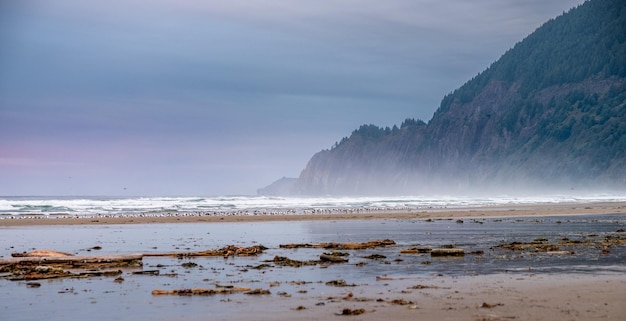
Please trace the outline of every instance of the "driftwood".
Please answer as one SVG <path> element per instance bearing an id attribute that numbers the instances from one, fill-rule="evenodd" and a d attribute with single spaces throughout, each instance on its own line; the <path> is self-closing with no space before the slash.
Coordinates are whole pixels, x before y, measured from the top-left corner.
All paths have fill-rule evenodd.
<path id="1" fill-rule="evenodd" d="M 35 251 L 19 253 L 12 253 L 11 256 L 14 257 L 60 257 L 75 256 L 72 254 L 63 252 L 48 250 L 35 250 Z"/>

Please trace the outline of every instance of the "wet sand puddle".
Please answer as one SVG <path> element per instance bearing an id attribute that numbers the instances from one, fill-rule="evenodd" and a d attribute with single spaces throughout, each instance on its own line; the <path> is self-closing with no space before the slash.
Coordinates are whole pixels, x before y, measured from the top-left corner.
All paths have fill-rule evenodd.
<path id="1" fill-rule="evenodd" d="M 39 227 L 6 229 L 1 230 L 2 258 L 36 249 L 47 248 L 83 256 L 96 256 L 142 254 L 139 265 L 61 269 L 71 274 L 52 279 L 20 279 L 24 272 L 6 268 L 2 271 L 1 314 L 11 319 L 35 319 L 58 320 L 85 318 L 101 315 L 110 320 L 153 319 L 157 320 L 256 319 L 276 313 L 302 311 L 302 317 L 323 319 L 337 316 L 369 314 L 384 308 L 419 309 L 424 297 L 454 293 L 451 283 L 442 280 L 461 276 L 500 273 L 524 274 L 569 273 L 625 273 L 626 216 L 622 215 L 529 218 L 438 220 L 398 220 L 195 224 L 167 224 L 136 226 Z M 257 248 L 259 253 L 237 253 L 238 248 Z M 51 273 L 52 269 L 36 264 L 39 274 Z M 208 251 L 218 251 L 211 256 L 188 254 Z M 485 309 L 497 308 L 497 302 L 485 302 Z M 354 244 L 382 241 L 360 248 Z"/>

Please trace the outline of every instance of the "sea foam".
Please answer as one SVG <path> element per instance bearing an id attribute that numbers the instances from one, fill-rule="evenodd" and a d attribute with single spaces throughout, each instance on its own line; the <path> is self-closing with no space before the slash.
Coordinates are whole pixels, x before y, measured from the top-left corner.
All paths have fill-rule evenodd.
<path id="1" fill-rule="evenodd" d="M 626 201 L 626 194 L 606 194 L 574 195 L 549 195 L 516 197 L 505 195 L 488 197 L 440 196 L 365 197 L 276 197 L 254 196 L 184 197 L 0 197 L 0 216 L 5 217 L 9 216 L 40 215 L 46 216 L 57 215 L 87 216 L 98 215 L 142 214 L 173 212 L 190 212 L 244 214 L 303 214 L 319 212 L 372 211 L 391 211 L 464 208 L 494 206 L 507 206 L 541 204 L 604 202 L 617 202 Z"/>

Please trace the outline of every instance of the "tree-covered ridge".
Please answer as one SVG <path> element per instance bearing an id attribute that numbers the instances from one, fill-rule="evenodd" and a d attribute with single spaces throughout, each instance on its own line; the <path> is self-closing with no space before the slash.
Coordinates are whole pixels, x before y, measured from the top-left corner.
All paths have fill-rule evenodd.
<path id="1" fill-rule="evenodd" d="M 377 141 L 386 136 L 393 135 L 397 135 L 401 133 L 401 131 L 407 128 L 410 128 L 422 126 L 426 126 L 426 123 L 420 119 L 408 118 L 402 122 L 400 128 L 395 125 L 392 127 L 380 127 L 376 125 L 372 124 L 362 125 L 351 133 L 350 137 L 345 137 L 340 141 L 335 143 L 332 149 L 334 149 L 347 142 L 351 139 L 362 139 L 370 141 Z"/>
<path id="2" fill-rule="evenodd" d="M 571 83 L 576 83 L 597 75 L 604 77 L 626 77 L 626 0 L 595 0 L 588 1 L 557 18 L 551 19 L 522 41 L 518 43 L 487 69 L 444 98 L 437 113 L 446 111 L 454 101 L 466 103 L 472 100 L 491 81 L 500 80 L 508 86 L 519 85 L 518 91 L 523 98 L 543 88 Z"/>
<path id="3" fill-rule="evenodd" d="M 394 194 L 452 193 L 456 191 L 492 190 L 502 193 L 502 187 L 515 188 L 525 186 L 532 190 L 538 186 L 564 188 L 626 188 L 626 0 L 591 0 L 547 22 L 511 49 L 484 71 L 444 98 L 438 110 L 427 124 L 420 120 L 406 119 L 400 127 L 379 127 L 371 124 L 361 126 L 328 150 L 317 153 L 309 162 L 294 185 L 293 194 Z"/>
<path id="4" fill-rule="evenodd" d="M 617 164 L 626 165 L 626 19 L 626 1 L 606 0 L 589 1 L 546 23 L 507 52 L 487 69 L 445 98 L 429 124 L 434 135 L 430 150 L 440 153 L 442 162 L 455 157 L 469 165 L 467 169 L 483 166 L 485 175 L 480 179 L 515 177 L 569 181 L 600 181 L 607 178 L 620 184 L 626 183 L 626 172 Z M 444 134 L 464 138 L 452 143 Z M 448 169 L 459 164 L 451 162 Z"/>

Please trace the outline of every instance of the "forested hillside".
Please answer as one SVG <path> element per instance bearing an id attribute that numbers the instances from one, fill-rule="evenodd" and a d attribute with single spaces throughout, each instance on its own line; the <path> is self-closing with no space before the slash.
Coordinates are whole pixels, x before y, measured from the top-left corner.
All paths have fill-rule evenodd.
<path id="1" fill-rule="evenodd" d="M 511 49 L 484 71 L 445 97 L 429 123 L 408 119 L 400 127 L 380 128 L 374 125 L 364 125 L 329 149 L 314 155 L 290 190 L 292 194 L 364 194 L 448 192 L 484 189 L 521 189 L 542 186 L 548 188 L 626 188 L 626 0 L 591 0 L 546 23 Z"/>

